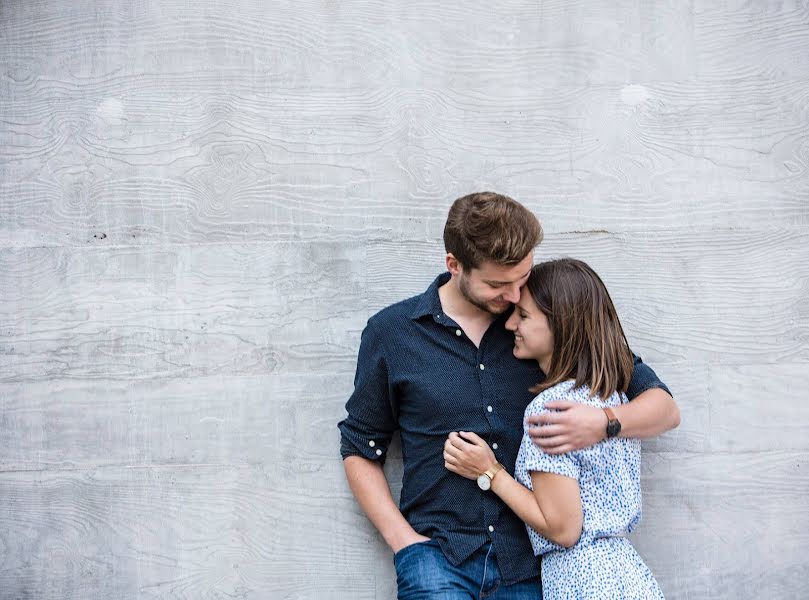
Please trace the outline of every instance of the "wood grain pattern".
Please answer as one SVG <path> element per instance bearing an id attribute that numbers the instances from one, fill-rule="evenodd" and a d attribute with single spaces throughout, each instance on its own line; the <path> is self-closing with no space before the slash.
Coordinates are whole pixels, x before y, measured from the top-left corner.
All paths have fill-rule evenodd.
<path id="1" fill-rule="evenodd" d="M 364 298 L 364 247 L 354 244 L 283 244 L 182 246 L 144 250 L 136 248 L 73 250 L 44 248 L 0 250 L 0 345 L 5 359 L 0 364 L 0 379 L 7 381 L 34 380 L 50 377 L 101 378 L 128 378 L 293 372 L 353 370 L 356 339 L 368 316 Z"/>
<path id="2" fill-rule="evenodd" d="M 86 598 L 88 590 L 99 597 L 188 598 L 221 598 L 234 594 L 247 598 L 267 597 L 277 586 L 293 597 L 374 598 L 374 571 L 363 569 L 364 545 L 353 524 L 362 518 L 348 507 L 352 501 L 347 490 L 334 494 L 335 476 L 322 486 L 323 477 L 301 477 L 298 492 L 278 485 L 276 470 L 228 465 L 190 468 L 117 468 L 97 470 L 4 474 L 0 477 L 0 490 L 12 510 L 2 511 L 0 539 L 5 553 L 0 582 L 3 597 Z M 319 580 L 320 564 L 343 571 L 343 575 Z M 331 461 L 333 475 L 339 467 L 339 458 Z M 376 562 L 389 564 L 389 554 Z M 313 525 L 302 530 L 301 523 Z"/>
<path id="3" fill-rule="evenodd" d="M 339 458 L 339 433 L 335 424 L 345 416 L 344 405 L 353 388 L 350 376 L 285 374 L 281 375 L 145 379 L 135 381 L 68 379 L 34 383 L 0 384 L 3 409 L 0 419 L 0 439 L 8 440 L 0 453 L 0 471 L 65 469 L 78 470 L 95 466 L 181 464 L 275 464 L 282 470 L 289 468 L 316 475 L 323 465 Z"/>
<path id="4" fill-rule="evenodd" d="M 275 94 L 215 94 L 202 97 L 179 85 L 171 95 L 133 78 L 130 88 L 72 91 L 66 99 L 52 89 L 35 87 L 15 95 L 0 119 L 0 132 L 8 150 L 0 159 L 0 243 L 7 246 L 54 245 L 93 246 L 327 239 L 420 239 L 440 237 L 448 202 L 472 189 L 496 189 L 513 195 L 538 212 L 550 232 L 598 230 L 632 231 L 669 228 L 672 210 L 681 215 L 681 226 L 705 231 L 715 228 L 805 227 L 809 220 L 809 133 L 807 79 L 780 82 L 652 83 L 642 86 L 563 87 L 552 92 L 532 85 L 513 93 L 483 90 L 284 90 Z"/>
<path id="5" fill-rule="evenodd" d="M 536 252 L 537 261 L 562 256 L 573 256 L 587 261 L 603 278 L 615 302 L 633 348 L 656 365 L 701 360 L 713 364 L 745 364 L 806 361 L 809 314 L 804 299 L 807 293 L 809 256 L 806 231 L 779 230 L 763 232 L 729 230 L 687 231 L 623 234 L 607 232 L 548 235 Z M 370 308 L 373 312 L 398 299 L 423 291 L 442 268 L 443 249 L 438 242 L 376 242 L 368 248 L 368 284 L 373 296 Z"/>
<path id="6" fill-rule="evenodd" d="M 322 464 L 337 457 L 338 435 L 335 425 L 344 415 L 344 405 L 352 389 L 350 373 L 339 375 L 214 376 L 192 381 L 185 378 L 130 381 L 53 380 L 41 383 L 0 384 L 3 412 L 0 418 L 0 438 L 8 440 L 0 457 L 0 471 L 60 469 L 74 470 L 100 465 L 205 464 L 256 464 L 268 461 L 296 465 L 301 472 L 318 473 Z M 809 450 L 809 404 L 792 402 L 794 386 L 805 370 L 805 364 L 730 367 L 685 364 L 656 368 L 680 401 L 683 423 L 678 429 L 643 444 L 645 453 L 744 453 Z M 398 458 L 398 446 L 391 449 L 391 458 Z"/>
<path id="7" fill-rule="evenodd" d="M 571 5 L 564 0 L 538 3 L 512 1 L 504 8 L 477 0 L 463 7 L 420 1 L 392 10 L 383 2 L 373 1 L 337 6 L 322 1 L 261 3 L 205 2 L 192 9 L 181 3 L 140 2 L 134 6 L 118 1 L 94 11 L 95 3 L 86 0 L 75 5 L 36 1 L 30 8 L 13 5 L 4 10 L 0 24 L 0 54 L 38 60 L 37 71 L 46 76 L 60 76 L 65 72 L 109 77 L 117 71 L 141 72 L 153 75 L 207 73 L 210 80 L 198 79 L 199 91 L 218 91 L 241 87 L 360 87 L 428 84 L 439 87 L 473 87 L 484 79 L 496 87 L 518 89 L 524 81 L 538 81 L 549 87 L 572 81 L 594 83 L 635 80 L 729 79 L 738 76 L 766 79 L 805 76 L 809 65 L 802 50 L 809 46 L 809 12 L 803 2 L 751 4 L 738 0 L 717 4 L 707 1 L 686 4 L 670 1 L 647 5 L 625 0 L 606 5 L 592 0 Z M 37 75 L 19 67 L 15 72 L 17 80 L 28 81 Z M 229 77 L 214 78 L 217 69 L 225 69 Z"/>
<path id="8" fill-rule="evenodd" d="M 723 453 L 687 455 L 644 455 L 644 518 L 633 541 L 658 578 L 667 597 L 725 598 L 730 596 L 800 597 L 801 592 L 794 589 L 794 581 L 809 574 L 807 563 L 802 557 L 802 548 L 806 547 L 809 518 L 804 500 L 809 480 L 806 476 L 808 454 L 761 451 L 750 453 Z"/>
<path id="9" fill-rule="evenodd" d="M 568 0 L 451 3 L 301 2 L 28 0 L 0 2 L 0 552 L 0 599 L 393 599 L 397 591 L 390 553 L 353 500 L 341 471 L 336 427 L 352 384 L 360 333 L 369 315 L 387 304 L 421 292 L 443 267 L 441 237 L 447 208 L 455 197 L 486 188 L 511 194 L 539 214 L 547 234 L 536 258 L 570 255 L 586 259 L 605 278 L 633 344 L 673 389 L 684 417 L 681 428 L 644 443 L 645 518 L 633 539 L 669 598 L 795 598 L 805 596 L 809 420 L 804 381 L 809 355 L 809 6 L 808 2 Z M 386 469 L 395 496 L 401 488 L 402 456 L 395 442 Z"/>
<path id="10" fill-rule="evenodd" d="M 0 579 L 3 590 L 25 589 L 32 596 L 46 598 L 80 598 L 65 582 L 76 577 L 102 591 L 114 589 L 110 577 L 123 577 L 132 587 L 123 593 L 157 597 L 195 598 L 207 593 L 214 597 L 234 591 L 251 598 L 279 584 L 295 597 L 314 597 L 325 588 L 317 577 L 325 564 L 336 573 L 334 597 L 374 597 L 372 575 L 393 578 L 390 555 L 357 509 L 342 477 L 338 458 L 331 460 L 318 475 L 283 473 L 288 487 L 277 488 L 277 470 L 269 466 L 210 465 L 13 473 L 0 474 L 0 488 L 14 510 L 0 513 L 0 542 L 8 554 Z M 644 459 L 645 519 L 632 538 L 670 596 L 723 598 L 741 571 L 743 584 L 755 583 L 768 596 L 792 590 L 789 578 L 763 577 L 763 573 L 805 575 L 806 566 L 796 553 L 807 544 L 807 515 L 801 504 L 807 492 L 806 453 L 714 454 L 713 455 L 651 454 Z M 44 559 L 56 560 L 58 569 L 44 570 Z M 778 549 L 764 557 L 760 548 Z"/>

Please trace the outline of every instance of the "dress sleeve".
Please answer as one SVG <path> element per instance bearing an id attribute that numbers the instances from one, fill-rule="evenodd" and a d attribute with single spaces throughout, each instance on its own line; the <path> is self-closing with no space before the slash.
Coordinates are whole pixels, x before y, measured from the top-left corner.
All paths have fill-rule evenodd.
<path id="1" fill-rule="evenodd" d="M 579 463 L 574 452 L 556 455 L 547 454 L 531 440 L 526 427 L 524 432 L 523 445 L 525 452 L 525 466 L 528 473 L 532 471 L 553 473 L 573 478 L 578 481 L 580 473 Z M 540 396 L 526 409 L 526 417 L 530 415 L 537 415 L 551 413 L 548 409 L 544 408 L 542 396 Z"/>
<path id="2" fill-rule="evenodd" d="M 388 365 L 381 337 L 371 321 L 369 322 L 362 334 L 354 383 L 355 388 L 346 405 L 348 416 L 338 424 L 341 434 L 341 455 L 343 459 L 357 455 L 384 464 L 392 436 L 398 428 L 394 399 L 395 397 L 388 374 Z"/>

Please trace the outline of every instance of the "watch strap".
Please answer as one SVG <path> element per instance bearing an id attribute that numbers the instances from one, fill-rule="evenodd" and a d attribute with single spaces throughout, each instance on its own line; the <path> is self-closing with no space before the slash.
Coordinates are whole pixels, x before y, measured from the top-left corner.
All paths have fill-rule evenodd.
<path id="1" fill-rule="evenodd" d="M 498 462 L 495 465 L 483 472 L 489 477 L 490 481 L 493 480 L 497 473 L 504 469 L 504 466 Z"/>
<path id="2" fill-rule="evenodd" d="M 603 409 L 608 419 L 608 422 L 606 428 L 606 435 L 607 439 L 615 437 L 620 433 L 621 429 L 621 424 L 615 415 L 611 408 L 605 407 Z"/>

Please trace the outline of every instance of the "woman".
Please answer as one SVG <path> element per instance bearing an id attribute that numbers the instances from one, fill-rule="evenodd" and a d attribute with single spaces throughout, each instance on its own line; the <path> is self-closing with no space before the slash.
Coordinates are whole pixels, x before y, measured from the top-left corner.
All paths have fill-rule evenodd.
<path id="1" fill-rule="evenodd" d="M 625 536 L 635 528 L 641 517 L 640 440 L 613 437 L 588 448 L 560 455 L 548 455 L 531 442 L 526 426 L 513 477 L 498 464 L 490 447 L 476 434 L 469 432 L 452 433 L 444 446 L 445 467 L 470 479 L 487 472 L 493 493 L 497 494 L 517 515 L 525 521 L 535 554 L 542 557 L 543 599 L 573 598 L 602 599 L 613 598 L 663 598 L 662 592 L 648 568 Z M 539 393 L 525 411 L 526 416 L 547 412 L 543 405 L 553 400 L 571 400 L 600 407 L 610 419 L 609 407 L 626 402 L 625 392 L 630 381 L 633 367 L 632 356 L 609 294 L 599 276 L 585 263 L 568 258 L 535 265 L 506 326 L 515 336 L 514 355 L 520 359 L 536 359 L 546 379 L 531 390 Z"/>

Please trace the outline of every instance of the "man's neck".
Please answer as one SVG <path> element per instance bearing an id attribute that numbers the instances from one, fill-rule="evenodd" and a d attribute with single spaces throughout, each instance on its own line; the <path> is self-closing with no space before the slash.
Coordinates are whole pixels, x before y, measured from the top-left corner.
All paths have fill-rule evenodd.
<path id="1" fill-rule="evenodd" d="M 487 327 L 496 317 L 496 316 L 470 303 L 463 295 L 458 288 L 457 280 L 452 276 L 450 280 L 440 287 L 438 291 L 443 312 L 463 326 L 464 323 L 472 323 L 478 326 L 486 325 Z"/>

